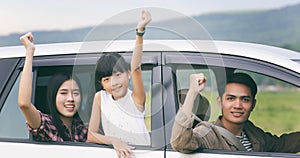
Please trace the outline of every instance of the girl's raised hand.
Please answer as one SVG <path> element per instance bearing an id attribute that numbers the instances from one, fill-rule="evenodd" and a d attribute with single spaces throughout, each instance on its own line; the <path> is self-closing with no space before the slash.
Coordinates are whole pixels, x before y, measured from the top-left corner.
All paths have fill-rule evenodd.
<path id="1" fill-rule="evenodd" d="M 142 10 L 142 18 L 140 22 L 138 23 L 137 28 L 138 29 L 144 30 L 144 29 L 148 23 L 152 20 L 150 12 L 145 10 Z"/>

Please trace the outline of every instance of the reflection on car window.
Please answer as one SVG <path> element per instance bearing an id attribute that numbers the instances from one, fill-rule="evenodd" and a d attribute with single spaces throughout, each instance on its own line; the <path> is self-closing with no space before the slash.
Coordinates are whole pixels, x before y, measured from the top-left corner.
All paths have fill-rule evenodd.
<path id="1" fill-rule="evenodd" d="M 152 71 L 148 70 L 143 70 L 142 73 L 143 78 L 144 88 L 146 92 L 145 113 L 145 123 L 148 130 L 149 131 L 151 131 L 151 83 L 152 75 Z"/>
<path id="2" fill-rule="evenodd" d="M 241 72 L 250 75 L 254 79 L 257 84 L 258 90 L 256 97 L 256 105 L 251 114 L 249 120 L 264 131 L 269 132 L 275 135 L 280 136 L 285 133 L 300 132 L 299 121 L 300 118 L 298 114 L 300 110 L 299 98 L 300 94 L 300 87 L 294 85 L 280 79 L 275 76 L 272 77 L 267 74 L 263 74 L 251 71 L 233 68 L 223 68 L 223 69 L 226 75 L 231 74 L 231 72 L 237 73 Z M 209 121 L 215 121 L 221 113 L 220 108 L 216 102 L 218 96 L 217 87 L 221 86 L 216 83 L 225 83 L 228 76 L 216 75 L 218 78 L 215 77 L 215 71 L 222 68 L 214 67 L 208 67 L 196 65 L 189 66 L 183 65 L 173 65 L 174 70 L 176 73 L 176 80 L 178 103 L 181 107 L 183 103 L 182 98 L 182 90 L 189 89 L 189 78 L 190 74 L 203 73 L 207 78 L 205 89 L 200 94 L 206 97 L 210 103 L 211 109 L 211 113 Z M 197 104 L 195 100 L 194 105 L 193 113 L 202 120 L 207 121 L 199 117 L 195 110 L 200 104 L 203 109 L 205 109 L 204 102 Z"/>
<path id="3" fill-rule="evenodd" d="M 26 124 L 25 119 L 18 106 L 18 94 L 19 84 L 20 78 L 18 78 L 15 83 L 6 100 L 1 111 L 0 116 L 0 126 L 1 124 L 0 133 L 0 138 L 21 138 L 28 139 L 29 137 L 29 133 L 26 127 Z"/>
<path id="4" fill-rule="evenodd" d="M 248 71 L 244 70 L 237 70 L 234 72 L 244 72 L 251 75 L 257 83 L 258 87 L 258 93 L 256 97 L 257 101 L 256 106 L 254 110 L 251 115 L 250 120 L 266 131 L 270 131 L 271 133 L 279 135 L 300 130 L 299 125 L 299 120 L 300 118 L 298 114 L 300 111 L 299 97 L 300 95 L 300 88 L 275 78 L 253 72 Z M 193 73 L 203 73 L 209 78 L 206 84 L 206 88 L 202 93 L 209 100 L 211 108 L 211 115 L 210 120 L 213 121 L 221 114 L 220 109 L 217 105 L 216 101 L 216 97 L 218 96 L 215 80 L 212 70 L 206 69 L 199 69 L 195 68 L 187 69 L 180 69 L 180 67 L 176 71 L 177 86 L 177 90 L 183 89 L 187 89 L 189 87 L 189 83 L 186 77 Z"/>
<path id="5" fill-rule="evenodd" d="M 94 65 L 90 66 L 76 66 L 76 68 L 58 67 L 42 67 L 38 68 L 37 72 L 38 72 L 36 84 L 35 103 L 36 108 L 40 110 L 45 113 L 49 113 L 49 109 L 45 104 L 47 85 L 48 81 L 53 74 L 61 69 L 69 69 L 73 71 L 79 79 L 81 84 L 83 94 L 82 95 L 82 104 L 78 112 L 79 112 L 80 116 L 85 123 L 88 124 L 90 118 L 93 98 L 95 93 L 94 81 Z M 145 123 L 147 128 L 150 133 L 151 131 L 151 89 L 152 73 L 152 69 L 148 67 L 144 69 L 142 66 L 142 71 L 143 81 L 146 93 L 145 117 Z M 130 83 L 130 89 L 132 86 Z"/>
<path id="6" fill-rule="evenodd" d="M 256 97 L 257 102 L 254 110 L 250 117 L 250 120 L 260 127 L 265 131 L 269 131 L 273 134 L 280 135 L 284 133 L 294 132 L 296 131 L 300 131 L 299 122 L 300 117 L 299 116 L 300 108 L 299 100 L 300 92 L 300 88 L 280 80 L 268 76 L 247 71 L 238 70 L 238 72 L 245 72 L 249 74 L 253 77 L 256 82 L 258 86 L 258 93 Z"/>
<path id="7" fill-rule="evenodd" d="M 146 70 L 142 68 L 142 74 L 144 86 L 145 92 L 146 90 L 146 94 L 145 111 L 145 121 L 146 127 L 149 132 L 151 131 L 151 86 L 152 74 L 152 70 L 146 69 Z M 132 80 L 130 80 L 129 90 L 130 89 L 132 89 Z"/>
<path id="8" fill-rule="evenodd" d="M 187 77 L 194 73 L 204 73 L 208 79 L 207 80 L 206 86 L 204 90 L 201 93 L 201 95 L 205 97 L 209 101 L 211 110 L 210 115 L 210 120 L 213 121 L 215 120 L 220 113 L 220 109 L 217 105 L 216 99 L 218 95 L 216 84 L 216 79 L 214 74 L 212 70 L 205 68 L 206 69 L 202 68 L 186 69 L 182 69 L 179 67 L 177 68 L 180 68 L 176 70 L 176 76 L 177 82 L 176 80 L 177 86 L 177 91 L 190 88 L 189 87 L 189 80 Z M 179 96 L 178 94 L 178 100 L 180 100 Z"/>

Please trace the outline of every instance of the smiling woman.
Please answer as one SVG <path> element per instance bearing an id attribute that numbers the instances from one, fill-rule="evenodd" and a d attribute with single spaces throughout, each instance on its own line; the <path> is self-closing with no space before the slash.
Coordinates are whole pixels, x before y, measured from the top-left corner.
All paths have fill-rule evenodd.
<path id="1" fill-rule="evenodd" d="M 18 103 L 20 108 L 24 114 L 29 131 L 31 132 L 35 140 L 46 141 L 86 141 L 87 137 L 87 127 L 83 123 L 78 115 L 77 110 L 81 103 L 80 89 L 80 84 L 79 80 L 70 73 L 66 72 L 54 75 L 49 82 L 46 100 L 48 105 L 50 109 L 50 114 L 45 114 L 36 109 L 30 100 L 32 96 L 32 68 L 33 56 L 35 49 L 33 42 L 34 38 L 32 33 L 28 33 L 20 38 L 21 42 L 24 44 L 26 51 L 26 56 L 23 71 L 20 82 L 19 91 Z"/>

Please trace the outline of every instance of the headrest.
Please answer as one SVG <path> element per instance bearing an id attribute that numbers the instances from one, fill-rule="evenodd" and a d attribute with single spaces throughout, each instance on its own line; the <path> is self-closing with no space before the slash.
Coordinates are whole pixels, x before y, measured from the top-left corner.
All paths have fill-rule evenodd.
<path id="1" fill-rule="evenodd" d="M 210 108 L 210 104 L 207 98 L 203 96 L 199 93 L 196 98 L 194 102 L 194 104 L 193 113 L 199 118 L 203 121 L 208 121 L 210 117 L 211 110 Z M 188 91 L 188 89 L 180 89 L 182 90 L 178 90 L 178 95 L 179 101 L 181 105 L 180 105 L 181 107 L 184 102 L 185 98 Z"/>

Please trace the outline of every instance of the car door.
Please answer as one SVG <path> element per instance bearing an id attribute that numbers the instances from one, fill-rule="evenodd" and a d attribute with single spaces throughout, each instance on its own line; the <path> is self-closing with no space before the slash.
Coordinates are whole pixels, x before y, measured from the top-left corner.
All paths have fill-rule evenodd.
<path id="1" fill-rule="evenodd" d="M 298 116 L 300 104 L 299 105 L 300 83 L 300 74 L 271 63 L 244 57 L 214 53 L 184 52 L 163 52 L 162 57 L 162 63 L 164 68 L 163 81 L 165 89 L 164 100 L 164 110 L 166 133 L 166 140 L 168 144 L 166 151 L 166 157 L 223 157 L 299 157 L 298 154 L 267 152 L 224 151 L 220 150 L 201 149 L 190 154 L 184 154 L 175 151 L 170 144 L 172 127 L 176 113 L 181 105 L 179 95 L 180 90 L 189 88 L 189 75 L 193 73 L 204 73 L 208 79 L 206 87 L 201 94 L 207 98 L 211 107 L 210 117 L 209 121 L 214 121 L 221 113 L 216 101 L 218 94 L 218 89 L 223 84 L 226 77 L 226 73 L 231 72 L 245 72 L 251 75 L 259 85 L 259 93 L 257 96 L 257 104 L 251 115 L 250 120 L 266 131 L 279 135 L 300 130 L 298 124 L 300 118 Z"/>
<path id="2" fill-rule="evenodd" d="M 34 155 L 43 155 L 43 157 L 60 157 L 64 156 L 81 157 L 117 157 L 116 153 L 112 146 L 81 142 L 38 142 L 33 140 L 26 126 L 24 117 L 18 107 L 17 101 L 19 82 L 24 62 L 24 58 L 21 59 L 17 58 L 11 62 L 13 69 L 6 73 L 9 78 L 0 78 L 6 82 L 5 87 L 1 87 L 2 92 L 1 99 L 0 123 L 1 127 L 0 132 L 0 141 L 1 155 L 9 155 L 13 157 L 21 155 L 27 157 Z M 95 93 L 94 80 L 94 67 L 97 60 L 102 54 L 98 53 L 74 54 L 43 56 L 34 57 L 33 70 L 33 96 L 32 101 L 37 109 L 45 113 L 49 113 L 49 108 L 45 105 L 47 84 L 50 77 L 56 72 L 62 70 L 72 71 L 79 78 L 83 88 L 83 103 L 79 110 L 79 113 L 84 122 L 88 125 L 92 100 Z M 143 78 L 147 95 L 147 99 L 146 112 L 147 116 L 146 121 L 147 127 L 151 135 L 151 144 L 148 146 L 136 146 L 134 153 L 135 157 L 164 157 L 164 145 L 165 147 L 162 108 L 160 92 L 160 74 L 157 67 L 160 63 L 160 53 L 154 52 L 145 52 L 142 61 L 142 66 Z M 133 52 L 119 52 L 129 62 Z M 152 95 L 154 93 L 159 95 Z"/>

